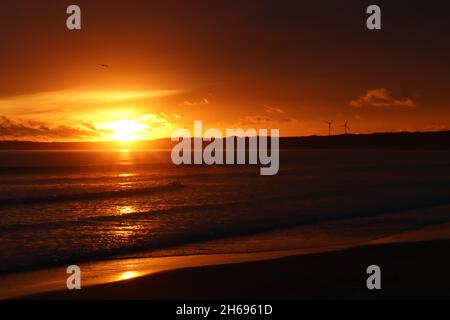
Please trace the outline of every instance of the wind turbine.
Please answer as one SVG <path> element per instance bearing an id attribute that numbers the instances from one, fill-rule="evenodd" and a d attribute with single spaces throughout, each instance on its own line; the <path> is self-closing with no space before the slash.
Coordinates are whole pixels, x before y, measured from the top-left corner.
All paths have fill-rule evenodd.
<path id="1" fill-rule="evenodd" d="M 325 122 L 328 124 L 329 130 L 329 136 L 331 136 L 331 130 L 333 122 L 334 121 L 329 121 L 331 122 Z"/>
<path id="2" fill-rule="evenodd" d="M 348 124 L 348 119 L 343 126 L 342 124 L 343 129 L 344 127 L 345 133 L 346 134 L 347 134 L 349 129 Z"/>

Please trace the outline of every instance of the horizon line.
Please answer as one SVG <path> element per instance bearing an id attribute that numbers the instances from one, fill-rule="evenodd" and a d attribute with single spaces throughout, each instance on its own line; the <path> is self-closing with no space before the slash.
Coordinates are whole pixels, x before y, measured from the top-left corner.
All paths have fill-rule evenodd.
<path id="1" fill-rule="evenodd" d="M 77 141 L 57 141 L 59 140 L 51 141 L 23 140 L 3 140 L 2 141 L 0 137 L 0 143 L 26 143 L 47 144 L 56 143 L 60 144 L 81 143 L 104 143 L 125 144 L 129 144 L 145 142 L 153 142 L 171 140 L 171 137 L 162 137 L 164 138 L 141 140 L 122 140 L 124 141 L 116 140 L 93 140 L 85 141 L 81 140 Z M 361 133 L 346 133 L 331 135 L 321 134 L 317 134 L 301 136 L 279 136 L 280 139 L 305 138 L 328 138 L 348 136 L 367 136 L 371 135 L 394 134 L 415 134 L 450 133 L 450 130 L 440 130 L 436 131 L 385 131 L 381 132 Z M 241 136 L 228 136 L 226 137 L 222 137 L 222 139 L 235 138 L 239 137 L 242 138 Z M 186 137 L 184 138 L 197 139 L 204 139 L 204 137 Z M 262 137 L 260 134 L 256 136 L 245 136 L 245 138 Z M 265 136 L 269 138 L 272 136 Z"/>

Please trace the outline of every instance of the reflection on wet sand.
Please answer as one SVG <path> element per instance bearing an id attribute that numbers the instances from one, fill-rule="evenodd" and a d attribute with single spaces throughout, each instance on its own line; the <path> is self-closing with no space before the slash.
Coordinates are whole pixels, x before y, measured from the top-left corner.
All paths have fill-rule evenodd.
<path id="1" fill-rule="evenodd" d="M 165 271 L 183 268 L 253 261 L 270 259 L 288 256 L 297 253 L 296 251 L 285 251 L 283 252 L 270 252 L 247 254 L 222 254 L 166 257 L 129 259 L 122 259 L 102 261 L 80 264 L 82 287 L 127 280 L 138 277 Z M 8 289 L 0 291 L 0 299 L 5 299 L 45 292 L 66 290 L 66 284 L 67 276 L 65 268 L 60 267 L 45 270 L 41 270 L 27 273 L 13 274 L 0 278 L 0 287 Z"/>

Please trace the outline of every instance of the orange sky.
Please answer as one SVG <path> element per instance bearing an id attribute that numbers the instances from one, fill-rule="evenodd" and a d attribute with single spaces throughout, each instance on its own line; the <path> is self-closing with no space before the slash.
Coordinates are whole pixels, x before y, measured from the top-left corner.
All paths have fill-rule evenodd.
<path id="1" fill-rule="evenodd" d="M 168 136 L 178 127 L 191 128 L 194 120 L 203 120 L 204 127 L 231 128 L 280 128 L 282 136 L 328 134 L 327 121 L 334 120 L 333 133 L 343 133 L 342 125 L 347 119 L 352 133 L 410 130 L 448 130 L 450 126 L 450 46 L 448 40 L 450 28 L 443 1 L 437 1 L 432 7 L 425 1 L 378 2 L 383 11 L 383 31 L 371 32 L 365 29 L 365 1 L 348 0 L 344 5 L 327 1 L 263 1 L 243 3 L 201 0 L 190 3 L 178 1 L 75 1 L 82 8 L 82 31 L 68 31 L 65 26 L 67 1 L 4 0 L 0 5 L 0 71 L 0 139 L 51 141 L 151 139 Z M 108 69 L 99 65 L 108 64 Z"/>

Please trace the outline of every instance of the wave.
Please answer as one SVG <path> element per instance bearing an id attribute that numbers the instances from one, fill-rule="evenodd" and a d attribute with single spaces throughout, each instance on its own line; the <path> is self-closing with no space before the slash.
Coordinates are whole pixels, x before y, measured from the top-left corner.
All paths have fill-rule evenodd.
<path id="1" fill-rule="evenodd" d="M 68 194 L 61 194 L 57 195 L 53 194 L 41 195 L 29 197 L 19 197 L 3 199 L 0 200 L 0 206 L 23 205 L 51 202 L 61 202 L 77 200 L 87 200 L 107 198 L 113 198 L 133 196 L 150 194 L 158 192 L 169 191 L 180 189 L 185 186 L 179 182 L 171 182 L 166 184 L 141 188 L 137 188 L 121 190 L 114 190 Z"/>
<path id="2" fill-rule="evenodd" d="M 1 231 L 24 231 L 30 229 L 28 234 L 36 235 L 34 228 L 43 229 L 47 233 L 52 228 L 59 228 L 74 231 L 113 225 L 117 222 L 124 222 L 137 219 L 144 219 L 140 222 L 153 220 L 158 223 L 162 222 L 170 226 L 177 220 L 175 227 L 170 233 L 157 231 L 153 235 L 141 236 L 139 241 L 117 246 L 101 246 L 89 249 L 85 247 L 76 249 L 72 248 L 68 251 L 58 251 L 56 255 L 44 253 L 32 257 L 24 256 L 22 261 L 6 261 L 0 268 L 0 273 L 23 271 L 44 267 L 63 265 L 75 261 L 79 262 L 110 258 L 114 256 L 150 250 L 160 249 L 202 241 L 247 235 L 314 223 L 395 213 L 440 206 L 450 206 L 450 200 L 442 194 L 430 199 L 417 198 L 412 202 L 410 197 L 399 199 L 393 197 L 384 205 L 367 207 L 367 202 L 361 203 L 345 203 L 337 208 L 332 205 L 317 210 L 317 204 L 321 202 L 324 195 L 317 193 L 315 202 L 308 204 L 303 202 L 302 196 L 296 195 L 270 197 L 253 201 L 193 205 L 121 216 L 105 216 L 89 217 L 71 221 L 58 221 L 34 225 L 20 225 L 1 227 Z M 231 212 L 235 214 L 232 220 L 224 220 L 220 219 Z M 258 215 L 254 214 L 256 203 L 259 207 Z M 193 222 L 201 222 L 201 226 Z M 306 199 L 312 199 L 310 194 Z"/>
<path id="3" fill-rule="evenodd" d="M 376 215 L 392 212 L 437 206 L 450 205 L 450 199 L 446 196 L 446 192 L 440 193 L 433 192 L 433 196 L 427 196 L 423 198 L 418 197 L 413 201 L 400 197 L 395 197 L 391 199 L 386 194 L 384 203 L 372 204 L 369 208 L 365 199 L 361 204 L 356 197 L 352 202 L 339 204 L 344 208 L 337 212 L 333 206 L 327 209 L 315 210 L 322 199 L 330 200 L 341 199 L 348 194 L 348 190 L 322 190 L 324 191 L 294 192 L 282 195 L 267 196 L 263 199 L 228 201 L 223 202 L 182 205 L 147 211 L 136 212 L 120 215 L 107 215 L 87 216 L 72 220 L 65 220 L 26 224 L 13 224 L 0 226 L 0 231 L 36 230 L 43 228 L 69 228 L 73 226 L 85 226 L 118 222 L 132 222 L 136 220 L 144 220 L 148 218 L 162 218 L 166 216 L 181 214 L 200 214 L 216 215 L 220 213 L 238 212 L 241 217 L 248 215 L 253 216 L 255 210 L 259 210 L 260 216 L 265 216 L 266 211 L 272 213 L 282 211 L 275 216 L 286 219 L 283 223 L 291 224 L 315 222 L 322 222 L 330 219 L 343 218 L 351 218 Z M 118 197 L 147 194 L 181 189 L 187 187 L 179 182 L 173 182 L 165 185 L 136 189 L 107 192 L 80 194 L 80 198 L 87 199 L 93 199 L 105 197 Z M 449 189 L 450 185 L 443 181 L 440 185 Z M 386 187 L 398 184 L 380 184 L 379 187 Z M 70 200 L 77 195 L 70 195 Z M 310 215 L 303 210 L 311 211 Z M 197 220 L 203 216 L 196 216 Z"/>
<path id="4" fill-rule="evenodd" d="M 210 204 L 187 205 L 142 212 L 135 212 L 123 215 L 113 215 L 91 216 L 75 219 L 77 220 L 65 220 L 27 224 L 13 224 L 0 226 L 0 231 L 17 231 L 34 230 L 56 228 L 69 228 L 75 226 L 81 226 L 94 225 L 107 222 L 111 223 L 116 222 L 122 222 L 131 221 L 137 219 L 144 219 L 150 217 L 161 217 L 165 215 L 169 215 L 186 212 L 200 212 L 204 211 L 209 212 L 209 210 L 217 210 L 227 208 L 233 208 L 238 205 L 243 204 L 238 202 L 226 202 L 228 203 Z"/>
<path id="5" fill-rule="evenodd" d="M 231 228 L 213 228 L 191 229 L 187 232 L 182 232 L 174 234 L 169 237 L 165 236 L 159 237 L 152 239 L 151 237 L 146 241 L 118 247 L 102 248 L 95 250 L 82 251 L 61 252 L 56 256 L 38 259 L 34 259 L 20 263 L 15 263 L 11 265 L 5 264 L 0 267 L 0 274 L 4 274 L 12 272 L 36 270 L 38 268 L 44 268 L 53 267 L 70 264 L 75 261 L 79 263 L 89 261 L 119 259 L 124 255 L 134 254 L 141 252 L 148 252 L 154 250 L 164 249 L 197 242 L 256 234 L 327 221 L 338 221 L 354 217 L 354 215 L 346 215 L 340 216 L 330 215 L 325 218 L 310 217 L 306 219 L 299 219 L 299 217 L 293 217 L 287 220 L 281 220 L 258 221 L 261 223 L 243 224 L 236 224 Z M 397 208 L 394 210 L 378 211 L 357 215 L 359 217 L 366 217 L 370 216 L 403 212 L 407 213 L 409 208 Z M 444 203 L 435 203 L 430 206 L 424 206 L 421 208 L 440 207 L 447 208 L 450 204 L 448 201 Z M 431 224 L 436 223 L 435 218 L 430 218 Z M 440 223 L 441 219 L 437 222 Z"/>

